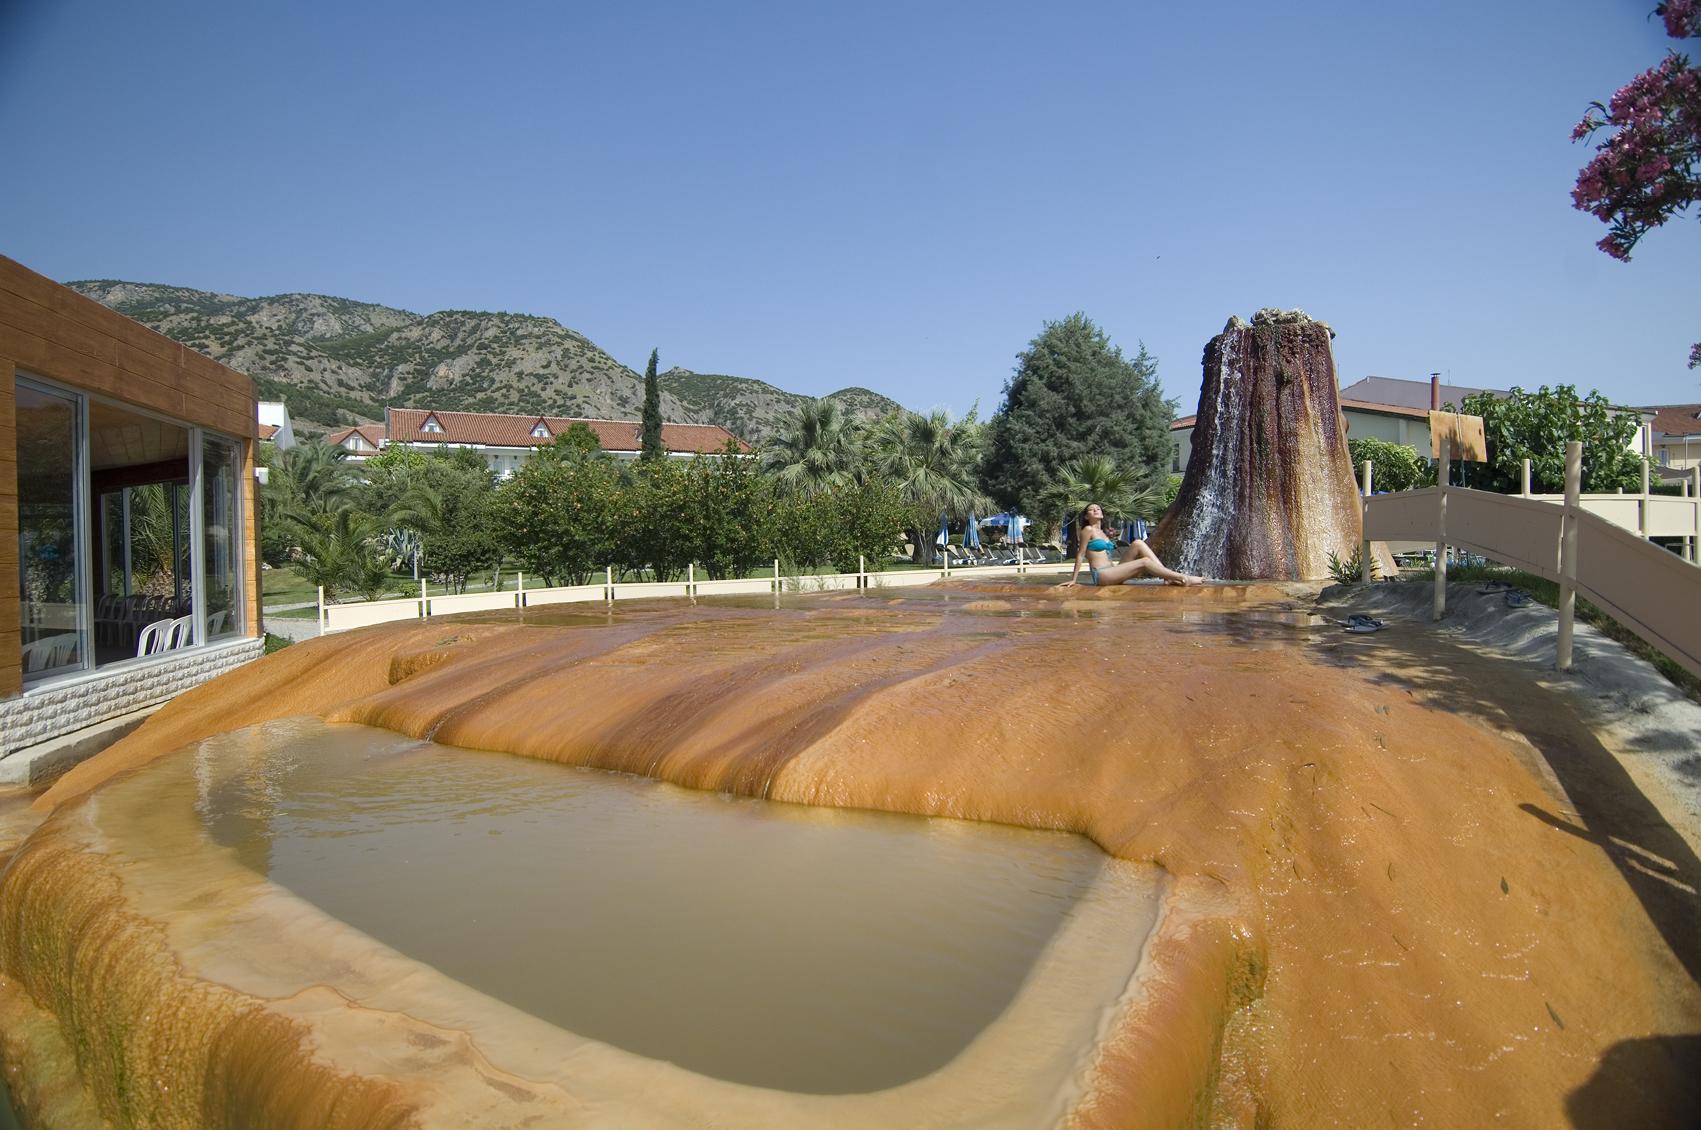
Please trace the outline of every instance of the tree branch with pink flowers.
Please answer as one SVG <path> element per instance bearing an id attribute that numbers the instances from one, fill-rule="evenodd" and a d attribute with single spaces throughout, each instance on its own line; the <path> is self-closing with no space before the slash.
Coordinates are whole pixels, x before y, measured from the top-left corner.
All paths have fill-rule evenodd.
<path id="1" fill-rule="evenodd" d="M 1701 200 L 1701 70 L 1674 49 L 1661 63 L 1635 77 L 1606 103 L 1595 102 L 1573 130 L 1572 141 L 1585 141 L 1605 133 L 1595 144 L 1596 154 L 1579 174 L 1572 196 L 1575 207 L 1597 217 L 1611 228 L 1596 246 L 1616 259 L 1627 262 L 1640 238 Z M 1701 38 L 1701 0 L 1669 0 L 1655 9 L 1671 38 Z M 1701 367 L 1701 342 L 1692 347 L 1688 361 L 1690 368 Z"/>

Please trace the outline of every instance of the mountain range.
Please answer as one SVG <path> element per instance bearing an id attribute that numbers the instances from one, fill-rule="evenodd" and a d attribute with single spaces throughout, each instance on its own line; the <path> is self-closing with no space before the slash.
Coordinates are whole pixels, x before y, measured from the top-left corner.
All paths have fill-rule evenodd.
<path id="1" fill-rule="evenodd" d="M 311 434 L 354 423 L 382 420 L 386 406 L 618 419 L 638 419 L 643 403 L 643 377 L 615 360 L 583 334 L 542 316 L 449 309 L 426 315 L 346 298 L 301 293 L 252 298 L 167 285 L 109 280 L 79 280 L 65 285 L 255 379 L 261 399 L 286 402 L 299 430 Z M 669 422 L 718 424 L 754 444 L 769 438 L 810 398 L 752 378 L 674 368 L 659 376 L 663 418 Z M 852 417 L 872 420 L 900 407 L 894 400 L 855 386 L 827 395 Z"/>

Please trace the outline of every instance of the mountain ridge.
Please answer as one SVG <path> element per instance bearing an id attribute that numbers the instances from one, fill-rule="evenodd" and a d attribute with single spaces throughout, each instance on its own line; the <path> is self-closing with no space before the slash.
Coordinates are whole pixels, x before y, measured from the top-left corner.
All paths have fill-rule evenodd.
<path id="1" fill-rule="evenodd" d="M 254 378 L 262 399 L 283 399 L 305 434 L 382 419 L 386 406 L 614 419 L 638 419 L 643 409 L 643 379 L 579 332 L 547 316 L 503 311 L 443 310 L 426 314 L 338 296 L 299 292 L 251 297 L 170 285 L 109 279 L 67 281 L 66 286 Z M 718 424 L 756 445 L 776 433 L 799 406 L 813 399 L 755 378 L 697 373 L 676 366 L 660 377 L 663 418 L 672 422 Z M 870 420 L 900 407 L 896 402 L 864 388 L 852 387 L 827 394 L 853 416 Z"/>

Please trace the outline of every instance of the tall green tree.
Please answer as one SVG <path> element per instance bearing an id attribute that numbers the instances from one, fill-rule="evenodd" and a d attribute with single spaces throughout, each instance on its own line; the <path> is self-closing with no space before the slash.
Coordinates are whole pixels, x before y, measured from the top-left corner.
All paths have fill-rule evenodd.
<path id="1" fill-rule="evenodd" d="M 914 546 L 914 562 L 924 564 L 934 559 L 933 537 L 942 516 L 962 520 L 970 511 L 985 508 L 988 501 L 977 483 L 983 430 L 970 415 L 954 423 L 946 411 L 936 410 L 926 415 L 905 411 L 895 412 L 881 419 L 871 431 L 868 443 L 869 474 L 893 488 L 908 511 L 905 526 Z"/>
<path id="2" fill-rule="evenodd" d="M 1642 457 L 1630 448 L 1642 420 L 1637 413 L 1617 411 L 1597 389 L 1582 397 L 1573 386 L 1561 385 L 1551 389 L 1544 385 L 1534 393 L 1514 387 L 1505 399 L 1485 392 L 1464 397 L 1459 411 L 1483 417 L 1488 459 L 1486 482 L 1473 463 L 1469 481 L 1472 487 L 1511 494 L 1520 489 L 1522 459 L 1529 458 L 1532 464 L 1532 489 L 1539 493 L 1558 493 L 1564 490 L 1565 444 L 1570 440 L 1582 441 L 1582 491 L 1607 493 L 1620 487 L 1640 489 Z"/>
<path id="3" fill-rule="evenodd" d="M 610 459 L 532 459 L 519 468 L 498 490 L 490 511 L 509 556 L 517 560 L 527 573 L 544 578 L 549 584 L 585 584 L 615 559 L 614 538 L 620 517 L 620 475 Z"/>
<path id="4" fill-rule="evenodd" d="M 645 394 L 642 415 L 641 450 L 640 458 L 645 461 L 665 459 L 666 453 L 662 438 L 662 423 L 658 377 L 657 373 L 659 350 L 652 350 L 645 373 Z"/>
<path id="5" fill-rule="evenodd" d="M 773 478 L 782 494 L 809 496 L 851 485 L 858 480 L 862 462 L 861 431 L 856 421 L 847 416 L 836 401 L 820 399 L 802 404 L 780 433 L 765 446 L 761 454 L 761 465 Z"/>
<path id="6" fill-rule="evenodd" d="M 1161 483 L 1170 455 L 1169 424 L 1175 414 L 1175 403 L 1165 398 L 1158 382 L 1156 361 L 1142 345 L 1136 357 L 1129 360 L 1085 314 L 1077 313 L 1047 325 L 1019 356 L 1016 369 L 1004 387 L 1004 402 L 989 423 L 986 452 L 980 479 L 982 487 L 1002 508 L 1018 510 L 1051 520 L 1042 510 L 1047 490 L 1060 481 L 1063 466 L 1086 456 L 1104 456 L 1130 471 L 1141 488 Z"/>

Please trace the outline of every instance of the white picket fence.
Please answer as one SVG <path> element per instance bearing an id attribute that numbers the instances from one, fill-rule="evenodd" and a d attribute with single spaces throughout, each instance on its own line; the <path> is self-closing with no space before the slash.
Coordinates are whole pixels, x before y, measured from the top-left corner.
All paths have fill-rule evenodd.
<path id="1" fill-rule="evenodd" d="M 569 603 L 610 602 L 622 600 L 841 591 L 926 585 L 946 579 L 1066 573 L 1073 567 L 1069 562 L 921 569 L 792 576 L 782 575 L 777 560 L 771 576 L 734 579 L 698 579 L 694 565 L 688 568 L 685 580 L 660 582 L 616 582 L 610 568 L 601 582 L 574 586 L 526 588 L 523 573 L 512 591 L 429 596 L 422 582 L 420 595 L 406 598 L 327 604 L 320 588 L 318 622 L 321 634 L 355 629 L 389 622 L 471 612 L 522 609 Z"/>

